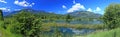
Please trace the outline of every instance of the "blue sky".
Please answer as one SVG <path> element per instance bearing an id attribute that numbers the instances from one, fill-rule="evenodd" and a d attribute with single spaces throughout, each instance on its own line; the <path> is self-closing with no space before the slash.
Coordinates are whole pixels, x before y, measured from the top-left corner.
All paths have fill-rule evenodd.
<path id="1" fill-rule="evenodd" d="M 42 10 L 50 12 L 54 12 L 58 14 L 64 14 L 76 11 L 80 10 L 84 10 L 96 13 L 103 14 L 104 13 L 104 9 L 111 3 L 120 3 L 120 0 L 0 0 L 0 9 L 7 12 L 8 11 L 14 11 L 19 10 L 25 8 L 31 8 L 37 10 Z"/>

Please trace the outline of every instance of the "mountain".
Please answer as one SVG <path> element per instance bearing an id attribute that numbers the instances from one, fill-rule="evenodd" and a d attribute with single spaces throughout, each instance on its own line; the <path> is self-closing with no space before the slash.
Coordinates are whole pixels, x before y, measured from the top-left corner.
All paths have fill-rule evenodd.
<path id="1" fill-rule="evenodd" d="M 9 12 L 4 12 L 4 14 L 3 12 L 4 16 L 8 16 L 16 14 L 22 11 L 34 13 L 32 14 L 55 14 L 53 13 L 47 12 L 42 10 L 38 10 L 30 9 L 21 9 L 21 10 Z"/>
<path id="2" fill-rule="evenodd" d="M 28 12 L 32 13 L 33 14 L 37 17 L 39 17 L 43 19 L 51 19 L 55 18 L 60 19 L 64 18 L 64 15 L 58 14 L 52 13 L 54 12 L 50 13 L 52 12 L 47 12 L 42 10 L 38 10 L 30 9 L 24 9 L 20 10 L 11 12 L 3 12 L 7 14 L 4 14 L 4 17 L 7 17 L 5 18 L 10 17 L 13 15 L 20 13 L 21 11 Z"/>
<path id="3" fill-rule="evenodd" d="M 53 16 L 66 17 L 67 14 L 64 14 L 66 15 L 52 13 L 41 10 L 28 9 L 21 9 L 21 10 L 10 12 L 4 12 L 4 16 L 8 16 L 16 14 L 22 11 L 34 13 L 32 14 L 36 14 L 36 16 L 51 16 L 52 17 Z M 92 12 L 86 11 L 74 11 L 76 12 L 67 13 L 70 15 L 75 18 L 98 18 L 102 16 L 101 14 L 97 14 Z"/>
<path id="4" fill-rule="evenodd" d="M 93 12 L 85 11 L 78 11 L 69 13 L 68 14 L 77 18 L 98 18 L 102 16 L 101 14 L 97 14 Z"/>

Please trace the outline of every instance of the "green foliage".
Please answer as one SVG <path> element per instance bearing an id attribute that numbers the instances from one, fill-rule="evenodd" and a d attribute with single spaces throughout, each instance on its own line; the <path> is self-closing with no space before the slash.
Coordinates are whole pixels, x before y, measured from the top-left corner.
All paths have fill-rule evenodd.
<path id="1" fill-rule="evenodd" d="M 9 29 L 5 29 L 0 27 L 0 37 L 22 37 L 22 35 L 18 34 L 14 34 L 9 31 Z"/>
<path id="2" fill-rule="evenodd" d="M 103 17 L 103 20 L 107 28 L 112 29 L 119 27 L 120 27 L 120 22 L 119 24 L 120 20 L 120 4 L 111 4 L 106 8 L 105 13 Z"/>
<path id="3" fill-rule="evenodd" d="M 39 36 L 41 24 L 42 24 L 40 19 L 36 17 L 32 14 L 29 12 L 25 12 L 24 11 L 20 12 L 20 13 L 13 16 L 13 18 L 15 22 L 11 22 L 11 24 L 10 31 L 14 33 L 19 34 L 17 33 L 21 34 L 26 37 L 38 37 Z"/>
<path id="4" fill-rule="evenodd" d="M 1 9 L 0 12 L 0 27 L 6 28 L 4 24 L 4 22 L 3 13 Z"/>
<path id="5" fill-rule="evenodd" d="M 0 27 L 3 23 L 3 17 L 2 10 L 0 10 Z"/>
<path id="6" fill-rule="evenodd" d="M 53 20 L 65 19 L 64 17 L 66 16 L 58 14 L 50 13 L 42 13 L 40 12 L 36 14 L 34 13 L 32 13 L 36 15 L 34 16 L 41 18 L 41 19 L 50 20 L 55 21 Z"/>
<path id="7" fill-rule="evenodd" d="M 71 19 L 71 15 L 70 17 L 69 13 L 66 17 L 66 19 Z"/>

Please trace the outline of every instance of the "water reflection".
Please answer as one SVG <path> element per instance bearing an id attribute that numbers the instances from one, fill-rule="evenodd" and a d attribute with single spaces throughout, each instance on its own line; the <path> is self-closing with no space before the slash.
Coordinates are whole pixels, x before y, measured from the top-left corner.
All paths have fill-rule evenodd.
<path id="1" fill-rule="evenodd" d="M 56 20 L 53 22 L 57 23 L 61 23 L 59 24 L 63 23 L 74 24 L 102 24 L 102 21 L 98 20 L 93 20 L 89 21 L 85 20 L 78 21 L 80 20 L 68 20 L 70 21 L 62 20 Z M 47 20 L 42 21 L 48 23 L 46 22 L 51 22 L 53 21 Z"/>
<path id="2" fill-rule="evenodd" d="M 72 37 L 74 36 L 72 35 L 84 35 L 89 34 L 95 31 L 94 29 L 77 29 L 69 28 L 59 27 L 58 29 L 61 34 L 62 32 L 62 37 L 64 36 L 65 37 L 69 37 L 67 36 Z M 72 25 L 77 24 L 91 24 L 89 25 L 96 24 L 102 24 L 102 21 L 96 20 L 89 21 L 85 20 L 87 21 L 83 20 L 85 21 L 80 20 L 82 21 L 76 20 L 74 20 L 67 22 L 64 20 L 56 20 L 53 22 L 61 24 L 63 23 L 74 24 Z M 55 32 L 54 29 L 55 28 L 51 28 L 50 34 L 53 34 Z M 46 20 L 43 22 L 48 23 L 52 21 Z"/>

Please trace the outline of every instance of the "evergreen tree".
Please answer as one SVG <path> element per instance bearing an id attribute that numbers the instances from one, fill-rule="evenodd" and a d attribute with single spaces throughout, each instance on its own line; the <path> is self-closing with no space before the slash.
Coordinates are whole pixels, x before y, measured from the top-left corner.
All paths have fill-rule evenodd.
<path id="1" fill-rule="evenodd" d="M 69 14 L 66 16 L 66 22 L 68 22 L 69 24 L 71 17 Z"/>
<path id="2" fill-rule="evenodd" d="M 1 9 L 0 11 L 0 21 L 4 20 L 3 19 L 3 13 Z"/>

